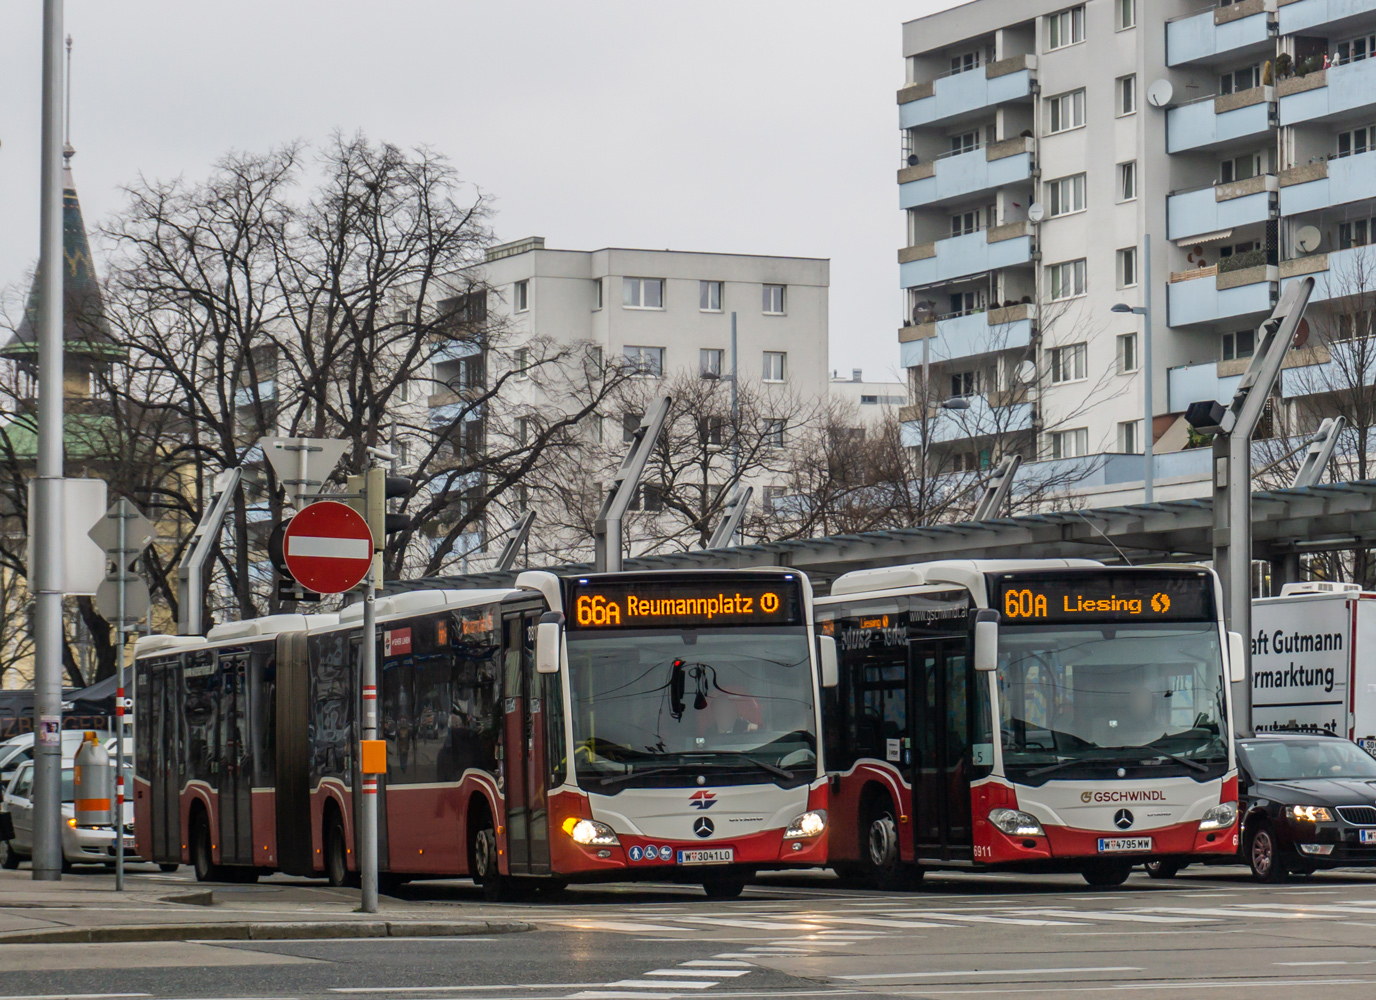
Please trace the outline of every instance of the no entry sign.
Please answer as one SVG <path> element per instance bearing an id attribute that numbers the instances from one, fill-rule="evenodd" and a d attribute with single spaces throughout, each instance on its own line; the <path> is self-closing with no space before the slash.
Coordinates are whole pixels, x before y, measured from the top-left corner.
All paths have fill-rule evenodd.
<path id="1" fill-rule="evenodd" d="M 288 570 L 301 585 L 320 594 L 336 594 L 351 590 L 364 580 L 372 563 L 373 543 L 371 532 L 363 516 L 345 504 L 335 501 L 319 501 L 306 506 L 292 518 L 285 531 L 283 539 L 283 555 Z"/>

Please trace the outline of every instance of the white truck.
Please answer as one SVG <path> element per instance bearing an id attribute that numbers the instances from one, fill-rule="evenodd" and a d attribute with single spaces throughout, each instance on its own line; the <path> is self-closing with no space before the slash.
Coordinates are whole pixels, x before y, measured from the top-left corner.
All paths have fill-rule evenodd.
<path id="1" fill-rule="evenodd" d="M 1280 596 L 1253 601 L 1251 648 L 1253 725 L 1257 733 L 1279 729 L 1325 730 L 1350 738 L 1376 755 L 1376 593 L 1362 591 L 1357 584 L 1313 582 L 1284 585 Z"/>

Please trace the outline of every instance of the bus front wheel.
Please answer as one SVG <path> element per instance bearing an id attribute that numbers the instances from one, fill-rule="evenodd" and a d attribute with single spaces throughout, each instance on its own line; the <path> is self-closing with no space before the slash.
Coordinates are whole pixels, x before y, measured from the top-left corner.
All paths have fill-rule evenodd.
<path id="1" fill-rule="evenodd" d="M 920 867 L 903 864 L 901 858 L 897 826 L 891 813 L 886 811 L 879 814 L 872 819 L 867 832 L 867 839 L 870 882 L 877 888 L 886 891 L 900 891 L 915 888 L 922 880 L 923 872 Z"/>
<path id="2" fill-rule="evenodd" d="M 1111 887 L 1123 884 L 1129 876 L 1131 871 L 1131 864 L 1124 862 L 1096 862 L 1082 872 L 1083 877 L 1089 885 L 1097 887 Z"/>
<path id="3" fill-rule="evenodd" d="M 739 878 L 726 877 L 717 879 L 708 880 L 703 882 L 704 891 L 709 899 L 727 899 L 740 897 L 745 886 L 745 879 Z"/>
<path id="4" fill-rule="evenodd" d="M 500 872 L 495 830 L 489 821 L 475 833 L 473 848 L 473 879 L 482 887 L 485 899 L 491 902 L 507 901 L 515 896 L 512 880 Z"/>
<path id="5" fill-rule="evenodd" d="M 192 825 L 191 838 L 191 859 L 197 882 L 224 881 L 224 873 L 219 865 L 213 862 L 213 845 L 208 817 L 204 809 L 197 809 Z"/>
<path id="6" fill-rule="evenodd" d="M 349 872 L 347 844 L 342 819 L 337 812 L 332 811 L 324 835 L 324 861 L 325 873 L 331 887 L 357 886 L 357 874 Z"/>

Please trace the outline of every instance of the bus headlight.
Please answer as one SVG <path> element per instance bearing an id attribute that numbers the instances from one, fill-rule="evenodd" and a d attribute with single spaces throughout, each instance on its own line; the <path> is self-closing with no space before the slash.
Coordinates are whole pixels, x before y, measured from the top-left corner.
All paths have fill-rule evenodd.
<path id="1" fill-rule="evenodd" d="M 613 830 L 605 824 L 593 820 L 570 817 L 563 825 L 565 831 L 575 843 L 587 846 L 619 846 L 619 839 Z"/>
<path id="2" fill-rule="evenodd" d="M 796 817 L 788 826 L 783 835 L 785 839 L 792 839 L 814 837 L 819 835 L 826 829 L 827 815 L 826 810 L 812 810 L 804 813 Z"/>
<path id="3" fill-rule="evenodd" d="M 1200 821 L 1199 831 L 1209 831 L 1229 828 L 1234 824 L 1237 814 L 1237 802 L 1224 802 L 1207 810 Z"/>
<path id="4" fill-rule="evenodd" d="M 989 811 L 988 817 L 991 823 L 1002 832 L 1011 836 L 1026 837 L 1037 837 L 1046 835 L 1039 821 L 1031 814 L 1017 810 L 1005 808 L 996 808 Z"/>
<path id="5" fill-rule="evenodd" d="M 1329 810 L 1323 806 L 1307 805 L 1293 805 L 1286 808 L 1285 812 L 1293 819 L 1308 822 L 1332 822 L 1332 816 Z"/>

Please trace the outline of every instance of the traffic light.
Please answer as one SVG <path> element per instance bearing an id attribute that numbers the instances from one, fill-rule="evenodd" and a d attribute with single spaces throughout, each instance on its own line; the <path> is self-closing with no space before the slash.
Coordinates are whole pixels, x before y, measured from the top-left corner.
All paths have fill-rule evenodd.
<path id="1" fill-rule="evenodd" d="M 348 500 L 349 505 L 365 517 L 372 534 L 374 547 L 374 588 L 381 589 L 383 580 L 383 567 L 382 554 L 387 536 L 410 527 L 413 519 L 408 515 L 386 511 L 386 500 L 409 495 L 412 490 L 412 482 L 408 477 L 389 475 L 383 468 L 370 468 L 364 474 L 348 476 L 347 493 L 358 495 L 357 499 Z"/>

